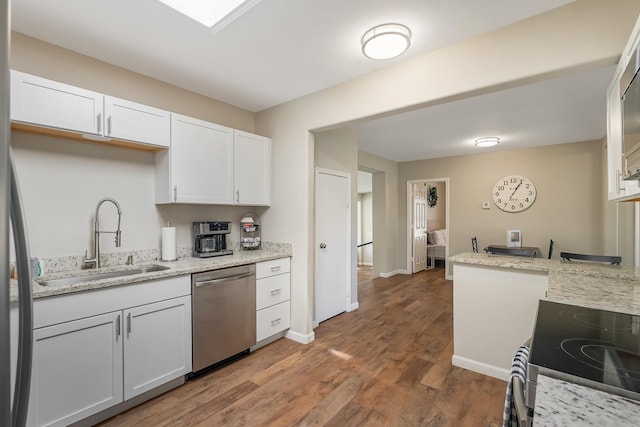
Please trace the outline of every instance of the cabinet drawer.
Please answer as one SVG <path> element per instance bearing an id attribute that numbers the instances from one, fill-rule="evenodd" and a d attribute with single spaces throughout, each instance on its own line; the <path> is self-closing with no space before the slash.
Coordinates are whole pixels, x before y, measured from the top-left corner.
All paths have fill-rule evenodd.
<path id="1" fill-rule="evenodd" d="M 256 338 L 258 342 L 267 338 L 277 333 L 284 331 L 290 327 L 290 301 L 285 301 L 285 302 L 257 311 L 256 316 L 257 329 L 256 330 Z"/>
<path id="2" fill-rule="evenodd" d="M 256 308 L 258 310 L 277 304 L 281 303 L 290 299 L 290 274 L 287 273 L 256 280 Z"/>
<path id="3" fill-rule="evenodd" d="M 290 272 L 290 257 L 286 257 L 282 258 L 268 261 L 260 262 L 256 264 L 256 278 L 259 279 L 267 277 Z"/>

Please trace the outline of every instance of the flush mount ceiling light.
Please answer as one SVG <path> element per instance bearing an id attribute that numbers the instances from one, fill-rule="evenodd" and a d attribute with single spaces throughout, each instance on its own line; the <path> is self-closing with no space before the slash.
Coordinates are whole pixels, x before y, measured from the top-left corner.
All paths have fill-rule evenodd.
<path id="1" fill-rule="evenodd" d="M 261 0 L 157 0 L 209 28 L 214 32 L 219 30 L 231 22 Z"/>
<path id="2" fill-rule="evenodd" d="M 396 57 L 405 52 L 410 47 L 411 32 L 408 27 L 400 24 L 391 23 L 387 23 L 372 28 L 365 33 L 361 40 L 363 54 L 369 58 L 374 59 L 388 59 Z"/>
<path id="3" fill-rule="evenodd" d="M 499 142 L 499 137 L 484 137 L 475 140 L 475 145 L 478 147 L 491 147 L 497 145 Z"/>

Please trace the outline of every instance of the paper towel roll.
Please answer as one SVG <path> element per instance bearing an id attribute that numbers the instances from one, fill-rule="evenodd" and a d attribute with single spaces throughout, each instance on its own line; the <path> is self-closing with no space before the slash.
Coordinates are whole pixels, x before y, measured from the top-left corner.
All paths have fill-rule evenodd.
<path id="1" fill-rule="evenodd" d="M 172 261 L 177 259 L 176 252 L 176 227 L 163 227 L 161 240 L 162 242 L 161 259 L 165 261 Z"/>

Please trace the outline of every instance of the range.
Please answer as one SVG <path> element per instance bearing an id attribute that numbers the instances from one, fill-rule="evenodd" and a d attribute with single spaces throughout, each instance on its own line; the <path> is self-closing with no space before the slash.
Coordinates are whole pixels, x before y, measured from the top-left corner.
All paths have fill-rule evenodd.
<path id="1" fill-rule="evenodd" d="M 546 301 L 540 301 L 531 347 L 527 371 L 527 388 L 526 399 L 527 407 L 534 408 L 537 377 L 540 374 L 635 399 L 640 401 L 640 316 Z"/>

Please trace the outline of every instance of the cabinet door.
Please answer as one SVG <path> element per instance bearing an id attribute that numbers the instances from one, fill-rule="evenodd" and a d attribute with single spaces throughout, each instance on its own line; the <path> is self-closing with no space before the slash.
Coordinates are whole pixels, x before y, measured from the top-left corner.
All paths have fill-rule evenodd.
<path id="1" fill-rule="evenodd" d="M 271 139 L 264 137 L 236 130 L 234 130 L 234 169 L 235 203 L 240 205 L 259 206 L 268 206 L 271 202 Z"/>
<path id="2" fill-rule="evenodd" d="M 172 114 L 170 159 L 171 189 L 173 197 L 172 202 L 187 203 L 233 204 L 233 129 L 188 117 Z"/>
<path id="3" fill-rule="evenodd" d="M 621 75 L 621 70 L 619 69 L 607 91 L 607 155 L 608 177 L 608 199 L 613 200 L 626 196 L 624 182 L 621 177 L 622 173 L 623 160 L 622 155 L 622 146 L 623 142 L 622 135 L 622 115 L 619 80 Z"/>
<path id="4" fill-rule="evenodd" d="M 105 103 L 104 107 L 105 113 L 105 136 L 138 142 L 150 145 L 169 148 L 170 142 L 170 113 L 166 111 L 125 100 L 109 96 L 105 96 Z"/>
<path id="5" fill-rule="evenodd" d="M 272 336 L 289 328 L 290 326 L 290 301 L 285 301 L 285 302 L 257 311 L 256 316 L 256 341 L 260 341 Z"/>
<path id="6" fill-rule="evenodd" d="M 189 296 L 177 298 L 141 306 L 124 311 L 125 326 L 124 334 L 125 338 L 124 351 L 124 396 L 126 400 L 156 387 L 191 371 L 191 300 Z"/>
<path id="7" fill-rule="evenodd" d="M 29 413 L 29 425 L 65 426 L 105 409 L 122 401 L 123 395 L 122 380 L 123 376 L 122 359 L 121 312 L 117 311 L 34 330 L 34 352 L 31 395 Z"/>
<path id="8" fill-rule="evenodd" d="M 102 131 L 103 95 L 98 93 L 12 70 L 11 75 L 11 120 L 35 125 L 73 131 L 90 134 L 99 135 Z"/>

